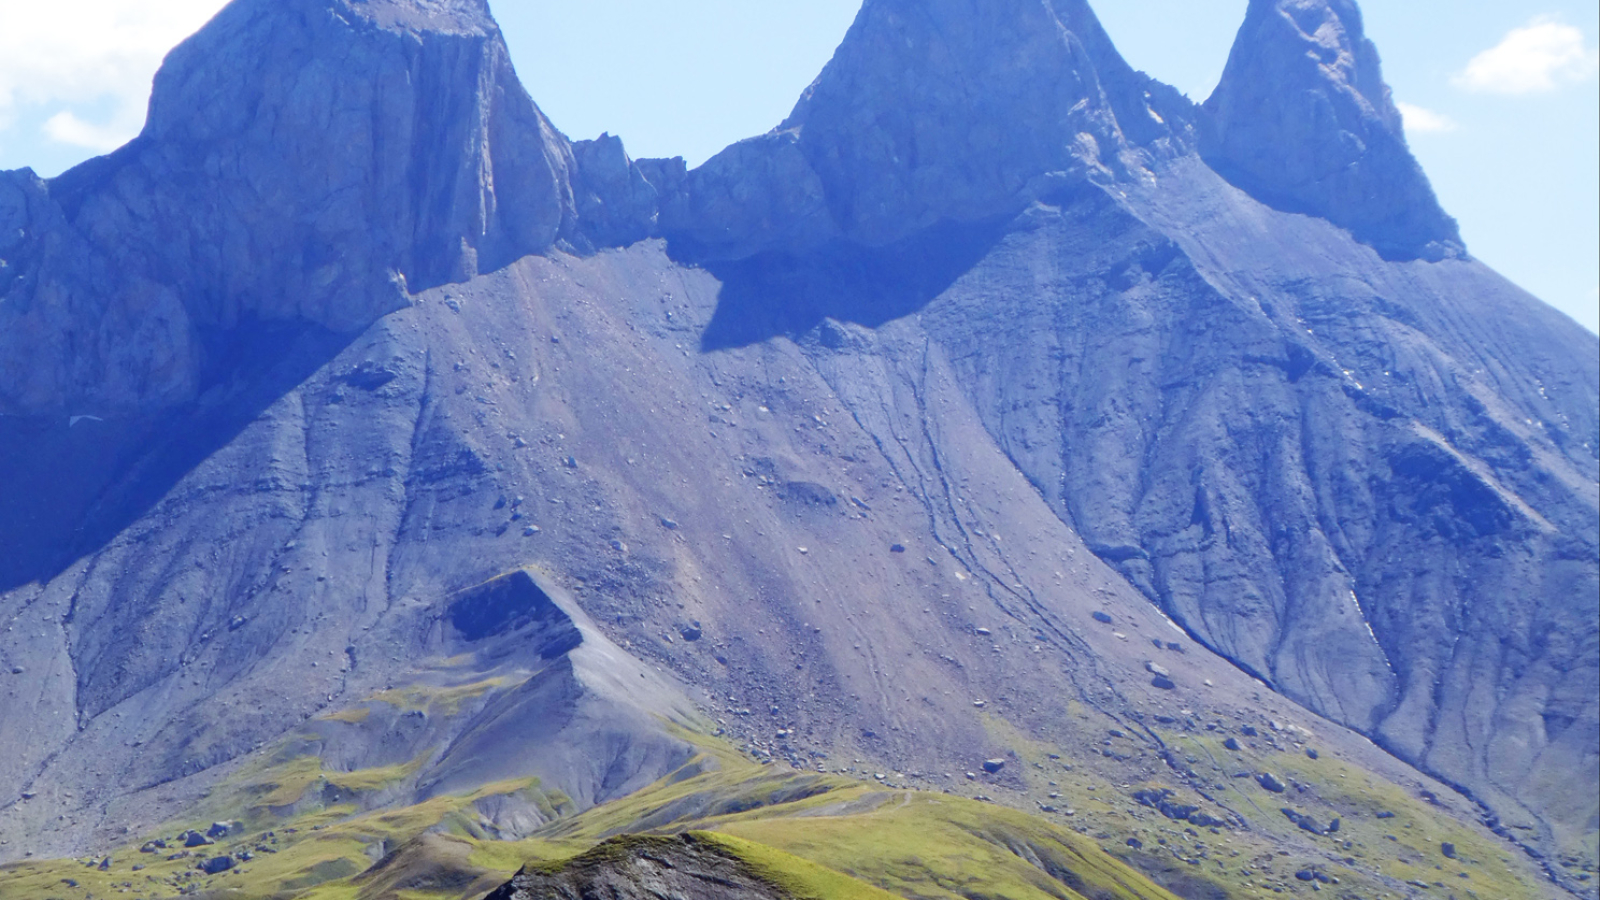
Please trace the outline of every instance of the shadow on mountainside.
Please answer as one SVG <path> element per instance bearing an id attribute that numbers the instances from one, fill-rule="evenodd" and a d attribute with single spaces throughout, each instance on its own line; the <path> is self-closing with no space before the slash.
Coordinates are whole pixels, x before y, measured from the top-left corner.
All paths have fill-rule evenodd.
<path id="1" fill-rule="evenodd" d="M 0 417 L 0 526 L 0 592 L 55 578 L 77 561 L 98 551 L 156 506 L 189 473 L 232 440 L 266 410 L 338 355 L 354 337 L 303 325 L 247 323 L 234 330 L 205 336 L 206 366 L 197 401 L 147 417 L 104 421 L 94 418 Z"/>
<path id="2" fill-rule="evenodd" d="M 756 344 L 777 336 L 803 334 L 827 318 L 875 327 L 919 311 L 979 262 L 1008 231 L 1010 217 L 974 223 L 942 222 L 894 244 L 876 248 L 841 240 L 801 253 L 769 251 L 736 261 L 698 262 L 722 283 L 718 306 L 700 342 L 704 353 Z"/>

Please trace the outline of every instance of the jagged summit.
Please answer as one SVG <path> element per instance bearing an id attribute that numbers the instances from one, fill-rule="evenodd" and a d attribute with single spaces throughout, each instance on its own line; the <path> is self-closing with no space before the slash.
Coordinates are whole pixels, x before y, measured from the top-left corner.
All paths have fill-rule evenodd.
<path id="1" fill-rule="evenodd" d="M 1132 70 L 1118 54 L 1083 0 L 869 0 L 831 62 L 775 132 L 733 146 L 691 176 L 689 205 L 666 223 L 714 255 L 741 256 L 772 245 L 803 246 L 838 237 L 868 245 L 886 245 L 942 220 L 969 221 L 1014 211 L 1060 182 L 1125 177 L 1153 156 L 1170 156 L 1188 146 L 1191 106 L 1176 91 Z"/>
<path id="2" fill-rule="evenodd" d="M 482 0 L 360 2 L 356 0 L 237 0 L 170 55 L 155 81 L 148 123 L 140 137 L 110 157 L 92 161 L 47 184 L 12 177 L 1 193 L 29 193 L 17 227 L 33 236 L 11 255 L 15 272 L 0 310 L 0 410 L 24 412 L 65 407 L 107 413 L 169 404 L 193 396 L 222 349 L 207 346 L 247 322 L 281 322 L 353 333 L 410 302 L 411 291 L 468 278 L 549 247 L 572 218 L 571 150 L 518 83 L 499 32 Z M 149 341 L 127 341 L 134 329 L 149 333 Z"/>
<path id="3" fill-rule="evenodd" d="M 1208 164 L 1236 185 L 1272 206 L 1327 218 L 1390 257 L 1440 259 L 1465 253 L 1456 221 L 1443 211 L 1427 178 L 1406 146 L 1402 120 L 1383 77 L 1377 49 L 1365 35 L 1361 13 L 1354 0 L 1252 0 L 1219 86 L 1203 107 L 1201 151 Z"/>

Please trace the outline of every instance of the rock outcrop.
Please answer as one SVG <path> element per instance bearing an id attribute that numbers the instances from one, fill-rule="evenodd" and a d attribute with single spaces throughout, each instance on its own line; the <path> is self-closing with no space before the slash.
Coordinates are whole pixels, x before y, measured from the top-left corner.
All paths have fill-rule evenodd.
<path id="1" fill-rule="evenodd" d="M 587 900 L 594 897 L 610 900 L 655 900 L 659 898 L 693 898 L 697 900 L 788 900 L 794 895 L 760 878 L 746 862 L 710 841 L 688 835 L 671 838 L 629 838 L 614 840 L 564 865 L 524 869 L 512 881 L 490 894 L 486 900 Z"/>
<path id="2" fill-rule="evenodd" d="M 1401 116 L 1383 79 L 1378 51 L 1365 35 L 1361 13 L 1354 0 L 1253 0 L 1217 90 L 1205 103 L 1200 127 L 1202 155 L 1212 168 L 1262 202 L 1286 210 L 1326 218 L 1390 258 L 1437 260 L 1465 253 L 1456 222 L 1442 210 L 1429 182 L 1407 148 Z"/>

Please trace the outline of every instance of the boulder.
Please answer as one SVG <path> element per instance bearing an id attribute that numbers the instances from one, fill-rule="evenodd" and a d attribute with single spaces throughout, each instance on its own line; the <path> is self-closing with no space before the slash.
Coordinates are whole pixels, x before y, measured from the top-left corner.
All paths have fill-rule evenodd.
<path id="1" fill-rule="evenodd" d="M 1287 785 L 1272 773 L 1262 772 L 1255 778 L 1263 789 L 1275 793 L 1282 793 L 1286 791 Z"/>

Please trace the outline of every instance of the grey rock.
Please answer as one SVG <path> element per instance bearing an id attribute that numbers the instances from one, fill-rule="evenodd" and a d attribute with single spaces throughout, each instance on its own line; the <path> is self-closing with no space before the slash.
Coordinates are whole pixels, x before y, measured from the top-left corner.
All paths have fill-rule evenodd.
<path id="1" fill-rule="evenodd" d="M 1354 0 L 1252 0 L 1218 88 L 1206 102 L 1200 127 L 1202 156 L 1216 171 L 1260 200 L 1283 209 L 1327 218 L 1389 257 L 1441 259 L 1465 254 L 1457 223 L 1442 210 L 1432 188 L 1406 144 L 1402 119 L 1383 78 L 1377 49 L 1365 35 L 1361 13 Z"/>
<path id="2" fill-rule="evenodd" d="M 1269 792 L 1278 793 L 1286 792 L 1287 786 L 1281 779 L 1271 773 L 1263 772 L 1257 775 L 1256 780 L 1261 787 Z"/>
<path id="3" fill-rule="evenodd" d="M 191 849 L 214 844 L 214 841 L 198 831 L 190 830 L 180 835 L 178 840 L 182 843 L 185 848 Z"/>
<path id="4" fill-rule="evenodd" d="M 196 865 L 197 869 L 209 875 L 216 875 L 234 869 L 237 865 L 237 861 L 231 856 L 224 855 L 203 860 Z"/>
<path id="5" fill-rule="evenodd" d="M 982 766 L 983 770 L 987 773 L 992 774 L 998 774 L 1007 764 L 1007 760 L 1000 758 L 993 758 L 985 761 Z"/>
<path id="6" fill-rule="evenodd" d="M 1236 752 L 1241 750 L 1241 744 L 1235 737 L 1228 737 L 1224 742 L 1225 749 Z"/>

